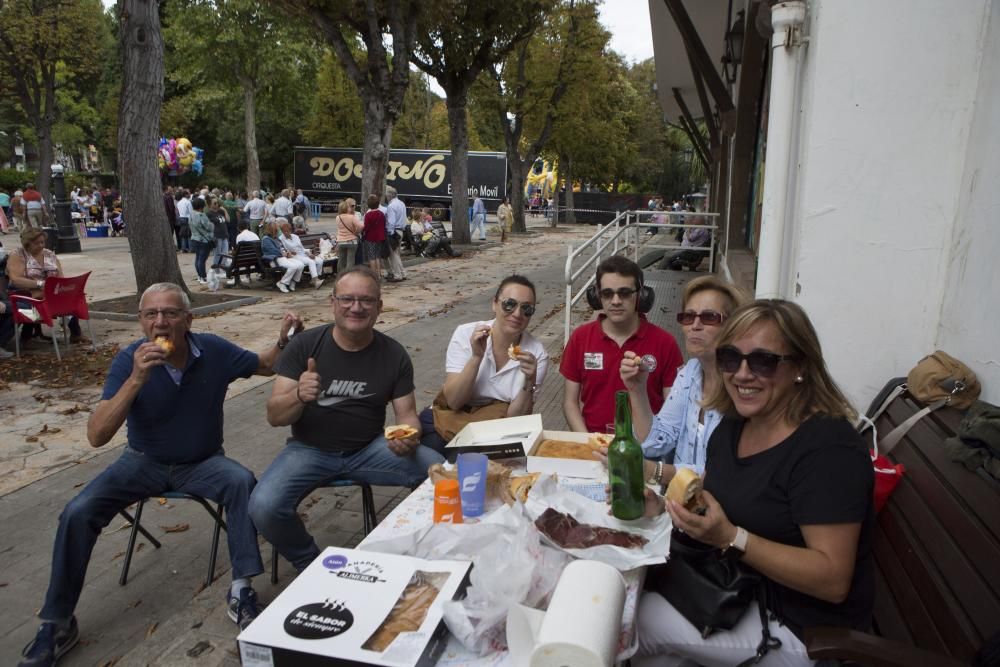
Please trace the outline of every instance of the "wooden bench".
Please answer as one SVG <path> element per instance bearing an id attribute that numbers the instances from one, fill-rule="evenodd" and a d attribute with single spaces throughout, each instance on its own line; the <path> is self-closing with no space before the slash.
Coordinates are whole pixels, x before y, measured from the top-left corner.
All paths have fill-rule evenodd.
<path id="1" fill-rule="evenodd" d="M 245 241 L 237 243 L 229 255 L 232 259 L 232 263 L 228 270 L 228 277 L 235 280 L 235 286 L 243 287 L 241 277 L 246 276 L 248 284 L 252 279 L 252 274 L 257 273 L 261 280 L 270 279 L 276 271 L 261 258 L 261 241 Z"/>
<path id="2" fill-rule="evenodd" d="M 877 667 L 895 665 L 947 666 L 968 665 L 986 641 L 996 642 L 1000 631 L 1000 484 L 981 469 L 975 473 L 949 459 L 942 442 L 956 433 L 963 413 L 945 406 L 919 420 L 888 456 L 906 467 L 906 473 L 876 520 L 873 548 L 876 565 L 876 591 L 873 634 L 833 628 L 810 628 L 804 634 L 810 658 L 846 660 Z M 875 422 L 881 437 L 924 406 L 906 392 L 896 398 Z"/>
<path id="3" fill-rule="evenodd" d="M 325 232 L 321 233 L 315 233 L 299 235 L 300 241 L 304 247 L 312 252 L 319 266 L 321 277 L 325 275 L 332 275 L 336 273 L 336 267 L 337 261 L 336 257 L 324 260 L 319 259 L 320 252 L 319 247 L 322 239 L 330 240 L 330 235 Z"/>

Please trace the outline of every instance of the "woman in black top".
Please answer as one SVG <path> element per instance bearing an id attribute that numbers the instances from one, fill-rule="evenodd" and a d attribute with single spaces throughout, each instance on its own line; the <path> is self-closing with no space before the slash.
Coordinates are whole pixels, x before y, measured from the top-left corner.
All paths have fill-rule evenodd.
<path id="1" fill-rule="evenodd" d="M 783 643 L 759 664 L 812 665 L 801 642 L 803 628 L 824 625 L 869 630 L 874 593 L 871 545 L 873 473 L 868 451 L 852 426 L 856 414 L 828 373 L 814 328 L 801 307 L 783 300 L 758 300 L 735 311 L 717 339 L 717 368 L 722 380 L 705 405 L 726 415 L 709 440 L 703 495 L 709 511 L 702 517 L 669 500 L 665 504 L 676 528 L 737 558 L 760 573 L 769 583 L 770 632 Z M 649 592 L 639 602 L 640 652 L 645 657 L 633 662 L 635 666 L 681 664 L 686 659 L 705 665 L 733 665 L 751 656 L 761 637 L 761 623 L 755 602 L 732 631 L 716 633 L 705 640 L 660 594 Z M 664 501 L 648 502 L 652 511 L 663 511 Z"/>

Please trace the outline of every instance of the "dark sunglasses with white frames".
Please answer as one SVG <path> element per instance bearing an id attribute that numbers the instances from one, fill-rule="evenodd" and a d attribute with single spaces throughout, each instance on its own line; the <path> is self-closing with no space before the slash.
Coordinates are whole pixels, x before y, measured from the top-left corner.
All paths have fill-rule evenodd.
<path id="1" fill-rule="evenodd" d="M 527 303 L 519 303 L 515 298 L 507 298 L 500 301 L 500 306 L 504 313 L 511 314 L 520 306 L 521 312 L 525 317 L 532 317 L 536 310 L 535 304 Z"/>

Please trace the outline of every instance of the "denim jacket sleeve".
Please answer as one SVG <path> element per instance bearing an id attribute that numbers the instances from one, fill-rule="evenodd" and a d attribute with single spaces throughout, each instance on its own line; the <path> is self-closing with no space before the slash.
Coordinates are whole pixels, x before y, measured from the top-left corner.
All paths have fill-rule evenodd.
<path id="1" fill-rule="evenodd" d="M 690 404 L 701 400 L 701 372 L 700 363 L 695 359 L 691 359 L 679 372 L 668 396 L 660 410 L 654 417 L 650 431 L 642 446 L 644 457 L 652 459 L 661 459 L 675 452 L 682 443 L 682 438 L 694 437 L 694 434 L 688 434 L 687 421 Z"/>

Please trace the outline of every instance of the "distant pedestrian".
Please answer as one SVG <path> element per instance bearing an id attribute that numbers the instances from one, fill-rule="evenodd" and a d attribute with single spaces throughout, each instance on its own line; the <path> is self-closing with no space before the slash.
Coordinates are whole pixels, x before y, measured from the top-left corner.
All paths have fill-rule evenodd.
<path id="1" fill-rule="evenodd" d="M 370 194 L 367 201 L 368 211 L 364 216 L 363 247 L 364 260 L 381 281 L 381 266 L 382 244 L 386 239 L 386 217 L 379 208 L 379 197 L 374 194 Z"/>
<path id="2" fill-rule="evenodd" d="M 472 219 L 470 222 L 470 240 L 475 234 L 475 230 L 478 228 L 480 232 L 480 240 L 485 241 L 486 237 L 485 225 L 486 221 L 486 209 L 483 201 L 478 195 L 474 201 L 472 209 Z"/>
<path id="3" fill-rule="evenodd" d="M 39 192 L 35 189 L 33 183 L 27 183 L 21 198 L 24 204 L 27 217 L 26 222 L 28 226 L 40 229 L 45 225 L 47 218 L 46 203 Z"/>
<path id="4" fill-rule="evenodd" d="M 387 185 L 386 190 L 387 203 L 385 212 L 386 218 L 386 233 L 390 245 L 387 270 L 389 282 L 398 282 L 406 279 L 405 273 L 400 255 L 400 246 L 404 229 L 408 226 L 406 206 L 398 197 L 396 188 Z"/>
<path id="5" fill-rule="evenodd" d="M 513 220 L 513 210 L 507 197 L 505 197 L 497 210 L 498 227 L 500 228 L 502 242 L 506 242 L 507 238 L 507 234 L 511 231 Z"/>

